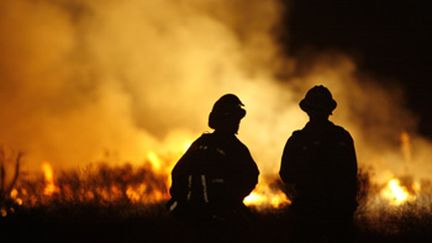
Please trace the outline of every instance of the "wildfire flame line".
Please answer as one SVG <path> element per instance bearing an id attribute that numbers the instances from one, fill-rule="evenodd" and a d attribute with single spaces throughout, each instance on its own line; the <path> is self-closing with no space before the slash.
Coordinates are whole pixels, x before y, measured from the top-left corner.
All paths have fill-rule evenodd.
<path id="1" fill-rule="evenodd" d="M 49 203 L 52 199 L 59 199 L 65 202 L 116 202 L 124 199 L 133 204 L 145 204 L 162 203 L 170 197 L 168 191 L 171 183 L 169 174 L 174 164 L 174 158 L 185 152 L 187 146 L 175 155 L 164 156 L 157 152 L 151 151 L 147 153 L 146 161 L 143 167 L 134 168 L 130 165 L 115 167 L 103 166 L 87 175 L 79 174 L 73 180 L 62 178 L 56 178 L 54 170 L 50 162 L 44 161 L 41 166 L 43 174 L 43 185 L 38 191 L 20 185 L 12 189 L 9 196 L 19 206 L 32 206 Z M 290 200 L 280 188 L 272 184 L 277 178 L 262 177 L 254 190 L 244 200 L 245 205 L 259 209 L 271 208 L 276 209 L 291 204 Z M 396 176 L 388 180 L 383 188 L 374 195 L 382 199 L 392 206 L 400 206 L 416 200 L 421 190 L 421 184 L 416 181 L 410 185 L 403 183 Z M 402 134 L 404 145 L 402 151 L 407 152 L 410 144 L 408 134 Z M 8 210 L 1 212 L 5 216 Z"/>
<path id="2" fill-rule="evenodd" d="M 79 195 L 72 195 L 77 192 L 72 191 L 72 185 L 68 184 L 60 185 L 56 183 L 54 171 L 50 163 L 45 161 L 41 166 L 44 178 L 44 186 L 41 194 L 47 198 L 51 198 L 55 195 L 62 195 L 66 198 L 71 198 L 70 200 L 74 200 L 73 198 L 79 198 L 79 201 L 90 201 L 94 200 L 113 201 L 120 199 L 124 195 L 131 203 L 136 204 L 161 203 L 169 198 L 168 191 L 170 183 L 168 173 L 164 174 L 161 170 L 164 166 L 164 160 L 154 152 L 149 155 L 149 170 L 145 173 L 151 173 L 159 176 L 157 180 L 162 180 L 160 186 L 155 186 L 151 184 L 157 183 L 154 178 L 152 179 L 141 178 L 140 183 L 131 183 L 124 185 L 114 183 L 107 187 L 95 184 L 79 190 Z M 285 206 L 291 204 L 290 200 L 279 188 L 272 186 L 268 178 L 263 178 L 251 194 L 247 196 L 244 200 L 245 205 L 260 209 L 271 208 L 280 208 Z M 400 180 L 396 178 L 392 178 L 387 182 L 385 186 L 380 192 L 378 196 L 382 198 L 393 206 L 400 206 L 416 199 L 416 194 L 420 192 L 421 186 L 419 182 L 414 182 L 410 188 L 402 184 Z M 18 206 L 29 206 L 37 204 L 36 199 L 37 195 L 30 195 L 25 188 L 15 188 L 10 192 L 10 196 Z M 108 184 L 113 182 L 107 181 Z M 89 178 L 83 180 L 89 180 Z"/>

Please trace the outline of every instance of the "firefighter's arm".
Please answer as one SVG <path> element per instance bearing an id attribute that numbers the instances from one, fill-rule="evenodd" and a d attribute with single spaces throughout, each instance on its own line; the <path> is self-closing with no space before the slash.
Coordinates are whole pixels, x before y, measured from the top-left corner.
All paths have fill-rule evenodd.
<path id="1" fill-rule="evenodd" d="M 357 187 L 358 182 L 357 181 L 358 167 L 356 154 L 354 144 L 354 142 L 351 136 L 351 135 L 348 134 L 349 148 L 349 152 L 350 170 L 351 174 L 350 176 L 352 179 L 352 183 L 353 197 L 356 197 L 358 189 Z"/>
<path id="2" fill-rule="evenodd" d="M 288 140 L 284 148 L 284 149 L 281 161 L 281 165 L 279 173 L 281 179 L 285 184 L 285 191 L 290 200 L 295 200 L 298 196 L 296 175 L 298 172 L 297 166 L 298 168 L 297 162 L 295 158 L 296 148 L 297 139 L 296 138 L 297 132 L 294 132 L 292 136 Z"/>
<path id="3" fill-rule="evenodd" d="M 295 150 L 294 147 L 294 143 L 295 139 L 292 135 L 288 140 L 284 148 L 282 157 L 281 161 L 281 165 L 279 173 L 280 177 L 285 184 L 287 184 L 291 183 L 291 184 L 295 183 L 294 176 L 295 170 L 296 172 L 295 166 L 296 168 L 294 157 Z"/>
<path id="4" fill-rule="evenodd" d="M 246 168 L 245 169 L 245 187 L 244 196 L 246 196 L 251 193 L 254 189 L 258 182 L 259 172 L 258 168 L 255 162 L 249 152 L 249 162 Z"/>
<path id="5" fill-rule="evenodd" d="M 197 144 L 199 140 L 196 140 L 185 153 L 178 161 L 175 165 L 171 173 L 172 184 L 170 190 L 170 194 L 173 198 L 179 195 L 179 190 L 181 190 L 182 186 L 181 186 L 186 175 L 188 170 L 190 169 L 190 163 L 189 163 L 191 155 L 194 151 L 198 145 Z"/>
<path id="6" fill-rule="evenodd" d="M 354 142 L 349 132 L 345 130 L 343 130 L 342 137 L 343 144 L 346 146 L 344 158 L 345 158 L 344 163 L 342 164 L 344 167 L 345 182 L 343 186 L 348 193 L 352 195 L 350 196 L 355 200 L 357 193 L 358 189 L 357 186 L 357 173 L 358 168 L 356 154 L 354 144 Z"/>
<path id="7" fill-rule="evenodd" d="M 250 194 L 258 183 L 259 170 L 248 149 L 244 150 L 246 151 L 242 157 L 238 167 L 236 170 L 237 171 L 235 176 L 237 181 L 234 186 L 234 193 L 239 200 L 243 200 L 243 198 Z"/>
<path id="8" fill-rule="evenodd" d="M 287 183 L 285 188 L 287 196 L 288 196 L 291 201 L 296 199 L 298 196 L 297 187 L 296 189 L 296 184 L 292 183 Z"/>
<path id="9" fill-rule="evenodd" d="M 350 141 L 350 154 L 351 166 L 352 172 L 354 176 L 357 176 L 358 168 L 356 154 L 354 144 L 354 142 L 351 136 L 349 137 Z"/>
<path id="10" fill-rule="evenodd" d="M 354 141 L 352 137 L 349 132 L 344 129 L 342 129 L 341 136 L 341 142 L 346 146 L 344 157 L 346 159 L 346 163 L 344 164 L 345 168 L 348 173 L 347 176 L 354 177 L 358 176 L 357 175 L 357 161 L 355 149 L 354 145 Z"/>

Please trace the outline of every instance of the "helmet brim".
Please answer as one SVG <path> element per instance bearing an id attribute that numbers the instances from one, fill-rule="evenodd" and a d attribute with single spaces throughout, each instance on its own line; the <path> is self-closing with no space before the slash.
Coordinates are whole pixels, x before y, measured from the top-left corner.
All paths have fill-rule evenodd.
<path id="1" fill-rule="evenodd" d="M 310 102 L 309 100 L 305 99 L 304 99 L 300 101 L 299 105 L 301 109 L 307 113 L 310 112 L 324 112 L 330 114 L 333 112 L 337 105 L 337 102 L 333 99 L 329 100 L 325 102 L 315 103 L 317 102 Z"/>

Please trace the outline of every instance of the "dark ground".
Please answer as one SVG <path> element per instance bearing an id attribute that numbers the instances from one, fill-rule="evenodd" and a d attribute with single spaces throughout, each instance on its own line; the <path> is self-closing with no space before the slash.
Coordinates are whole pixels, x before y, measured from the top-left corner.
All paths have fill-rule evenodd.
<path id="1" fill-rule="evenodd" d="M 161 204 L 149 207 L 125 206 L 121 208 L 108 206 L 104 208 L 88 206 L 77 208 L 72 207 L 52 209 L 52 208 L 23 209 L 19 210 L 14 214 L 0 220 L 1 242 L 191 242 L 193 232 L 191 228 L 169 216 Z M 373 220 L 360 216 L 356 219 L 356 242 L 379 243 L 396 242 L 432 242 L 432 215 L 417 215 L 416 213 L 400 215 L 388 215 L 384 213 L 377 219 Z M 250 230 L 243 237 L 241 242 L 287 242 L 288 233 L 291 225 L 288 211 L 278 211 L 254 212 L 253 219 L 249 222 Z M 219 235 L 225 235 L 222 231 Z"/>

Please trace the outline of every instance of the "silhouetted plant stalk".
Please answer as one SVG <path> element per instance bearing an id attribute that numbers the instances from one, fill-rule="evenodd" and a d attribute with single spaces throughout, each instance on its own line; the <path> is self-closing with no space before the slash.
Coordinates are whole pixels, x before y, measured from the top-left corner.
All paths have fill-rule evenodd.
<path id="1" fill-rule="evenodd" d="M 3 147 L 0 151 L 0 215 L 4 217 L 7 216 L 8 212 L 14 212 L 14 208 L 12 205 L 16 203 L 21 204 L 19 199 L 17 203 L 11 198 L 15 193 L 14 187 L 16 186 L 20 172 L 20 164 L 22 153 L 20 152 L 17 154 L 14 160 L 14 166 L 13 177 L 9 183 L 6 182 L 7 175 L 6 168 L 6 164 L 8 161 Z"/>

